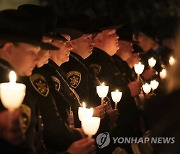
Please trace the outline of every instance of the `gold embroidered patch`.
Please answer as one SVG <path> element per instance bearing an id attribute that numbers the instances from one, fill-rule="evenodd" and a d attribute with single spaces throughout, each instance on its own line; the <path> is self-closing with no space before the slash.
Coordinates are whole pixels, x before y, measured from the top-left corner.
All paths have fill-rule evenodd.
<path id="1" fill-rule="evenodd" d="M 92 69 L 95 76 L 97 76 L 101 70 L 101 66 L 97 64 L 91 64 L 90 66 Z"/>
<path id="2" fill-rule="evenodd" d="M 72 88 L 77 88 L 81 81 L 81 73 L 76 71 L 71 71 L 67 73 L 67 76 L 68 82 Z"/>
<path id="3" fill-rule="evenodd" d="M 32 85 L 36 91 L 40 94 L 45 97 L 49 94 L 49 87 L 45 78 L 45 77 L 39 74 L 32 74 L 34 75 L 30 76 L 30 80 Z"/>
<path id="4" fill-rule="evenodd" d="M 60 81 L 57 77 L 53 76 L 52 75 L 53 82 L 54 80 L 55 88 L 58 92 L 59 91 L 61 86 L 60 83 Z"/>
<path id="5" fill-rule="evenodd" d="M 20 123 L 23 133 L 27 133 L 26 132 L 29 127 L 31 119 L 31 111 L 30 107 L 29 107 L 26 105 L 25 104 L 21 104 L 20 108 L 21 114 L 20 119 Z"/>

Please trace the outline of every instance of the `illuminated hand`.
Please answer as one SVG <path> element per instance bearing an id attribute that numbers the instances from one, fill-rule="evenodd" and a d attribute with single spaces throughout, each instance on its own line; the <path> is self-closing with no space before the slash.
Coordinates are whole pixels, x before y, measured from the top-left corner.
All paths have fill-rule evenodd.
<path id="1" fill-rule="evenodd" d="M 21 128 L 19 118 L 20 118 L 20 114 L 19 110 L 17 110 L 12 113 L 10 113 L 7 111 L 0 112 L 0 121 L 1 131 L 0 129 L 1 133 L 1 137 L 6 140 L 12 144 L 16 145 L 21 143 L 24 139 L 25 138 Z"/>

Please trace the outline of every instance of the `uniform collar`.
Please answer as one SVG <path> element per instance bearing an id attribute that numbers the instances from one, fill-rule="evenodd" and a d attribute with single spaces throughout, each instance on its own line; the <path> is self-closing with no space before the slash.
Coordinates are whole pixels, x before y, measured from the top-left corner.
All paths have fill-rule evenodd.
<path id="1" fill-rule="evenodd" d="M 56 69 L 59 69 L 59 67 L 53 60 L 49 59 L 49 63 L 48 64 Z"/>
<path id="2" fill-rule="evenodd" d="M 108 58 L 108 60 L 111 56 L 106 53 L 105 51 L 98 48 L 94 47 L 93 52 L 97 52 L 102 55 L 106 58 Z"/>
<path id="3" fill-rule="evenodd" d="M 9 71 L 14 70 L 14 69 L 8 62 L 3 59 L 0 58 L 0 68 L 4 68 L 2 69 Z"/>
<path id="4" fill-rule="evenodd" d="M 70 56 L 73 57 L 79 58 L 77 59 L 80 60 L 82 62 L 84 62 L 84 60 L 81 56 L 74 52 L 70 52 Z"/>
<path id="5" fill-rule="evenodd" d="M 71 52 L 70 57 L 74 59 L 80 63 L 83 67 L 89 71 L 88 66 L 86 63 L 86 62 L 82 57 L 77 54 L 73 52 Z"/>
<path id="6" fill-rule="evenodd" d="M 122 63 L 128 63 L 122 59 L 117 55 L 116 54 L 112 56 L 113 58 L 117 59 Z"/>

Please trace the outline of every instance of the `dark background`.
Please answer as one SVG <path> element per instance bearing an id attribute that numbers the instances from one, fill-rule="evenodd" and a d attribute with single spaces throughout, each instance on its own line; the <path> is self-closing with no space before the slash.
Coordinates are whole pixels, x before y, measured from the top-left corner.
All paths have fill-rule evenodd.
<path id="1" fill-rule="evenodd" d="M 47 5 L 50 7 L 59 15 L 67 16 L 67 15 L 83 13 L 88 15 L 92 17 L 103 15 L 107 15 L 111 17 L 115 22 L 121 24 L 129 22 L 134 26 L 138 25 L 146 25 L 150 24 L 158 30 L 156 31 L 167 31 L 173 27 L 175 21 L 180 15 L 180 0 L 0 0 L 0 10 L 4 9 L 15 8 L 19 5 L 25 3 L 31 3 L 41 5 Z"/>

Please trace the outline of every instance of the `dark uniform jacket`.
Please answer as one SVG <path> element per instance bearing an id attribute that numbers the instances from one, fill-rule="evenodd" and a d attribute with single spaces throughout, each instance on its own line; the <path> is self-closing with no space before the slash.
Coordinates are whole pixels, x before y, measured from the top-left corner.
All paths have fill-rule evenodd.
<path id="1" fill-rule="evenodd" d="M 25 133 L 25 140 L 22 144 L 15 146 L 14 146 L 2 139 L 0 139 L 0 149 L 1 153 L 8 154 L 16 154 L 14 153 L 21 154 L 31 154 L 38 153 L 36 150 L 40 143 L 40 135 L 39 120 L 36 101 L 34 97 L 32 97 L 32 96 L 28 89 L 26 89 L 26 95 L 22 105 L 21 104 L 20 110 L 22 114 L 20 121 L 22 129 Z M 5 82 L 9 82 L 9 73 L 12 69 L 13 70 L 12 66 L 7 62 L 1 59 L 0 60 L 0 83 Z M 0 111 L 5 110 L 1 102 L 0 103 Z M 19 79 L 20 79 L 20 77 L 16 78 Z"/>
<path id="2" fill-rule="evenodd" d="M 118 69 L 119 69 L 120 72 L 122 72 L 124 82 L 127 83 L 132 82 L 130 81 L 135 81 L 136 79 L 136 75 L 133 69 L 131 69 L 127 63 L 128 62 L 123 61 L 119 56 L 115 55 L 113 56 L 112 57 L 113 61 Z"/>
<path id="3" fill-rule="evenodd" d="M 60 85 L 59 76 L 55 73 L 57 73 L 55 69 L 49 64 L 47 64 L 43 66 L 43 67 L 35 69 L 33 73 L 26 82 L 27 86 L 31 90 L 38 101 L 38 103 L 42 117 L 42 120 L 44 124 L 44 141 L 48 151 L 54 152 L 58 152 L 66 150 L 72 143 L 72 142 L 81 138 L 81 136 L 77 130 L 71 129 L 68 125 L 68 118 L 67 111 L 70 107 L 70 106 L 69 102 L 65 99 L 63 95 L 58 92 Z"/>
<path id="4" fill-rule="evenodd" d="M 74 118 L 74 122 L 75 122 L 74 124 L 76 128 L 80 127 L 81 126 L 80 123 L 78 116 L 78 106 L 79 108 L 81 104 L 80 102 L 80 98 L 77 92 L 72 88 L 71 88 L 66 80 L 66 75 L 64 71 L 60 68 L 59 67 L 58 65 L 51 60 L 49 62 L 49 66 L 54 70 L 55 70 L 54 74 L 55 73 L 52 77 L 55 84 L 56 90 L 59 94 L 63 96 L 64 99 L 68 102 L 71 107 L 72 112 L 73 110 Z M 58 87 L 60 88 L 57 88 Z"/>
<path id="5" fill-rule="evenodd" d="M 133 98 L 130 94 L 130 90 L 127 85 L 127 80 L 126 83 L 123 79 L 123 73 L 119 71 L 119 70 L 116 66 L 112 60 L 112 58 L 105 52 L 99 49 L 95 48 L 92 53 L 90 57 L 87 58 L 87 62 L 94 73 L 100 80 L 105 82 L 106 85 L 110 86 L 110 90 L 109 93 L 114 90 L 118 88 L 122 92 L 122 96 L 121 101 L 117 104 L 118 110 L 120 114 L 117 121 L 117 126 L 113 131 L 113 136 L 135 136 L 134 130 L 135 130 L 138 124 L 139 117 L 138 116 L 138 111 L 136 107 L 136 105 Z M 131 152 L 131 145 L 116 145 L 126 149 L 130 154 Z"/>
<path id="6" fill-rule="evenodd" d="M 117 133 L 123 133 L 122 135 L 129 135 L 130 131 L 132 134 L 132 131 L 137 123 L 137 117 L 138 113 L 137 110 L 133 97 L 131 97 L 129 88 L 127 87 L 127 83 L 124 83 L 123 79 L 122 81 L 123 76 L 121 72 L 119 70 L 115 65 L 110 56 L 105 52 L 99 49 L 95 48 L 91 56 L 87 58 L 87 62 L 92 69 L 94 73 L 100 80 L 105 82 L 107 84 L 106 85 L 110 86 L 110 93 L 112 90 L 119 89 L 121 92 L 122 90 L 122 98 L 120 102 L 119 104 L 118 102 L 118 108 L 120 115 L 117 122 L 120 127 L 118 131 L 117 129 Z"/>
<path id="7" fill-rule="evenodd" d="M 81 102 L 83 101 L 87 102 L 88 105 L 92 107 L 92 106 L 95 107 L 100 105 L 101 103 L 101 101 L 97 94 L 96 90 L 96 86 L 100 84 L 100 81 L 95 77 L 93 73 L 88 67 L 86 64 L 84 59 L 75 53 L 73 52 L 71 52 L 69 61 L 61 66 L 62 68 L 66 73 L 67 80 L 70 86 L 77 91 L 77 92 L 80 97 Z M 101 120 L 99 131 L 108 131 L 109 129 L 109 117 L 106 113 L 105 116 L 103 120 Z M 76 79 L 75 81 L 73 80 Z"/>
<path id="8" fill-rule="evenodd" d="M 136 80 L 137 79 L 136 75 L 137 76 L 133 69 L 131 69 L 127 63 L 128 62 L 123 61 L 119 56 L 115 55 L 113 56 L 112 57 L 113 61 L 123 75 L 122 80 L 125 82 L 123 83 L 127 83 L 128 85 L 128 83 Z M 140 113 L 144 113 L 145 112 L 141 110 L 144 109 L 144 105 L 141 101 L 139 97 L 140 96 L 136 96 L 135 98 L 134 96 L 134 100 L 138 109 L 140 109 L 139 111 Z M 136 110 L 135 107 L 134 109 Z"/>
<path id="9" fill-rule="evenodd" d="M 96 86 L 100 84 L 100 81 L 96 78 L 94 76 L 90 70 L 87 66 L 84 59 L 80 56 L 73 52 L 71 52 L 69 61 L 60 66 L 66 73 L 66 77 L 69 84 L 78 94 L 82 103 L 83 101 L 87 102 L 90 106 L 96 106 L 100 105 L 100 99 L 97 94 L 96 90 Z"/>
<path id="10" fill-rule="evenodd" d="M 105 84 L 109 86 L 111 92 L 111 90 L 113 90 L 118 89 L 124 93 L 124 94 L 123 98 L 126 95 L 130 95 L 130 91 L 128 87 L 125 87 L 123 82 L 121 82 L 121 79 L 122 75 L 119 71 L 118 69 L 114 64 L 110 56 L 105 52 L 99 49 L 95 48 L 93 51 L 93 52 L 86 60 L 87 63 L 92 70 L 95 76 L 97 76 L 101 82 L 105 82 Z"/>
<path id="11" fill-rule="evenodd" d="M 69 84 L 72 88 L 76 90 L 76 91 L 80 97 L 81 102 L 84 101 L 90 106 L 91 106 L 95 107 L 100 105 L 101 103 L 101 101 L 97 94 L 96 89 L 96 85 L 97 87 L 100 83 L 100 82 L 97 77 L 95 77 L 93 73 L 88 66 L 83 58 L 77 54 L 73 52 L 71 52 L 69 61 L 60 66 L 66 73 L 67 80 Z M 105 117 L 101 120 L 99 129 L 98 130 L 97 135 L 103 132 L 110 132 L 110 118 L 108 114 L 105 114 Z M 100 151 L 98 152 L 103 152 L 101 148 Z M 104 150 L 107 152 L 107 150 L 103 149 Z"/>

